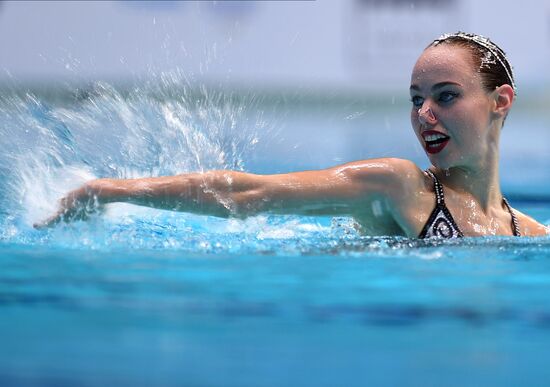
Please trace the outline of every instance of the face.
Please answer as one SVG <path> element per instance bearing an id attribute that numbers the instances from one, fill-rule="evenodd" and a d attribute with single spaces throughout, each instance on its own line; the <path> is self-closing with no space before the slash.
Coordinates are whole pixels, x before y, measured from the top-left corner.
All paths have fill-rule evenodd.
<path id="1" fill-rule="evenodd" d="M 465 167 L 479 165 L 494 142 L 490 129 L 492 124 L 491 117 L 492 102 L 489 94 L 483 89 L 480 76 L 474 67 L 470 52 L 464 48 L 446 44 L 442 44 L 425 50 L 418 60 L 413 70 L 410 89 L 412 105 L 411 120 L 415 133 L 426 152 L 432 164 L 440 168 Z"/>

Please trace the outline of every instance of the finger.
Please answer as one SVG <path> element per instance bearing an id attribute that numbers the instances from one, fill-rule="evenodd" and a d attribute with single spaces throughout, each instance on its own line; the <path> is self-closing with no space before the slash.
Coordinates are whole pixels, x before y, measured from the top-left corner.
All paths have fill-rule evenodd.
<path id="1" fill-rule="evenodd" d="M 63 208 L 58 210 L 54 215 L 40 222 L 34 223 L 33 226 L 36 229 L 40 229 L 54 226 L 55 225 L 62 221 L 67 222 L 78 220 L 88 220 L 90 213 L 94 213 L 96 209 L 90 210 L 83 208 Z"/>
<path id="2" fill-rule="evenodd" d="M 33 224 L 33 228 L 37 229 L 41 229 L 53 226 L 61 221 L 63 215 L 60 213 L 58 213 L 40 222 L 35 223 Z"/>

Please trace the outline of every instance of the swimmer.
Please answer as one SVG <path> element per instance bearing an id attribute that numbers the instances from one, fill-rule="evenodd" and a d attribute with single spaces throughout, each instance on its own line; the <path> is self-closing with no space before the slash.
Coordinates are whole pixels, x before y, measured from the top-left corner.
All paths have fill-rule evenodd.
<path id="1" fill-rule="evenodd" d="M 502 235 L 507 236 L 535 236 L 548 235 L 549 229 L 532 218 L 512 208 L 501 193 L 499 181 L 499 139 L 503 125 L 516 97 L 516 89 L 512 69 L 504 52 L 494 43 L 483 36 L 460 32 L 444 35 L 432 42 L 422 53 L 413 68 L 410 85 L 412 126 L 431 163 L 431 167 L 424 172 L 411 161 L 394 158 L 383 158 L 352 162 L 323 170 L 267 175 L 259 175 L 226 170 L 161 177 L 132 179 L 98 179 L 90 181 L 62 198 L 57 213 L 42 222 L 35 224 L 37 228 L 51 226 L 59 222 L 86 218 L 105 204 L 116 202 L 124 202 L 157 208 L 223 217 L 242 218 L 262 213 L 353 217 L 364 233 L 370 235 L 398 235 L 416 238 Z"/>

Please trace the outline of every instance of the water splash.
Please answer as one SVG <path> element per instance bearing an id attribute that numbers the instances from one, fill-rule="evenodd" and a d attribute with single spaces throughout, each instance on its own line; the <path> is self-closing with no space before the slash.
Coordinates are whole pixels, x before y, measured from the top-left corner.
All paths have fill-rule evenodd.
<path id="1" fill-rule="evenodd" d="M 53 100 L 30 93 L 5 96 L 0 99 L 0 121 L 4 126 L 0 145 L 6 150 L 0 157 L 2 182 L 0 186 L 0 223 L 5 227 L 0 239 L 16 242 L 30 241 L 20 235 L 31 232 L 30 225 L 55 209 L 57 200 L 66 192 L 95 177 L 132 178 L 136 177 L 170 175 L 186 172 L 219 169 L 244 170 L 247 159 L 261 139 L 269 139 L 271 125 L 264 118 L 260 99 L 252 94 L 238 95 L 204 85 L 194 89 L 185 74 L 177 72 L 162 74 L 130 88 L 118 88 L 106 82 L 98 82 L 77 90 L 69 97 Z M 49 233 L 47 239 L 51 239 L 57 233 Z"/>

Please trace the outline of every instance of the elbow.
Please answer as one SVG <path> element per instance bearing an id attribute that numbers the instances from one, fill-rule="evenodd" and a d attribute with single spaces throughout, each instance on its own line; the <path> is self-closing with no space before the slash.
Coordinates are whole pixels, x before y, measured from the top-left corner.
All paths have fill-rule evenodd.
<path id="1" fill-rule="evenodd" d="M 207 215 L 225 219 L 244 219 L 248 217 L 256 215 L 262 212 L 260 204 L 250 196 L 245 194 L 239 193 L 241 194 L 225 196 L 214 195 L 214 197 L 203 200 L 199 200 L 189 207 L 188 206 L 182 207 L 178 206 L 174 210 L 183 211 L 189 211 L 194 213 Z"/>
<path id="2" fill-rule="evenodd" d="M 261 189 L 253 189 L 234 194 L 228 207 L 228 217 L 233 217 L 242 219 L 247 217 L 254 216 L 269 210 L 270 200 L 265 191 Z"/>
<path id="3" fill-rule="evenodd" d="M 196 201 L 194 205 L 199 212 L 222 218 L 238 218 L 242 219 L 247 217 L 256 215 L 265 210 L 266 205 L 269 201 L 266 194 L 265 184 L 260 180 L 260 176 L 232 171 L 211 171 L 195 176 L 197 179 L 196 185 L 198 189 Z"/>

